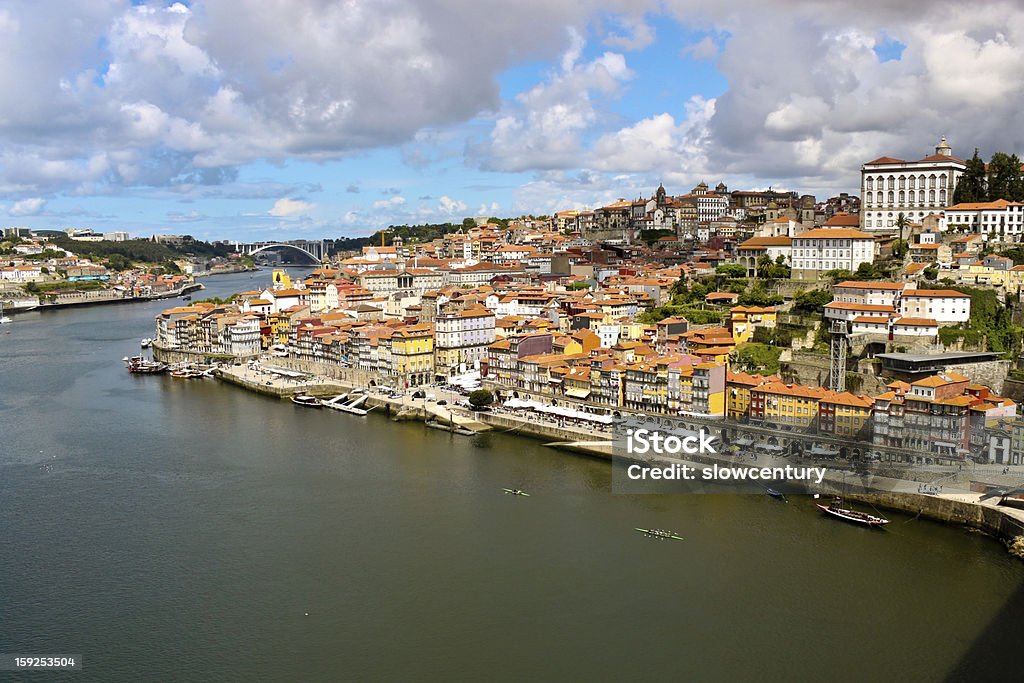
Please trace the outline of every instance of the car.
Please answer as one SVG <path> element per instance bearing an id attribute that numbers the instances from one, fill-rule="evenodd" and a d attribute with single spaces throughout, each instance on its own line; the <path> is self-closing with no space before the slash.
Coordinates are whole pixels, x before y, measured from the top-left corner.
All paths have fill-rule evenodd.
<path id="1" fill-rule="evenodd" d="M 443 400 L 439 400 L 435 403 L 438 405 L 447 405 L 448 402 L 446 400 L 442 399 Z"/>

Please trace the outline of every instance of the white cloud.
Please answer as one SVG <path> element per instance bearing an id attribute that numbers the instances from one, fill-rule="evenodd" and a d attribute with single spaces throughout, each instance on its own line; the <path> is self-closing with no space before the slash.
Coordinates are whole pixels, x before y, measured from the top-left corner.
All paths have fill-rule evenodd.
<path id="1" fill-rule="evenodd" d="M 451 215 L 465 212 L 467 208 L 467 204 L 463 201 L 459 200 L 455 200 L 447 196 L 440 196 L 439 201 L 438 210 L 445 214 Z"/>
<path id="2" fill-rule="evenodd" d="M 122 0 L 95 0 L 91 2 L 8 0 L 0 15 L 0 88 L 20 95 L 0 101 L 0 187 L 18 186 L 86 194 L 117 186 L 166 186 L 194 173 L 266 159 L 337 159 L 361 150 L 407 142 L 423 129 L 441 130 L 500 107 L 498 76 L 516 63 L 554 58 L 568 43 L 566 27 L 584 28 L 598 11 L 636 16 L 648 0 L 568 0 L 556 3 L 533 0 L 496 0 L 483 5 L 465 0 L 351 0 L 341 3 L 306 0 L 267 3 L 260 0 L 206 0 L 202 2 L 130 6 Z M 19 175 L 20 168 L 49 164 L 43 172 Z M 472 36 L 487 36 L 486 46 Z"/>
<path id="3" fill-rule="evenodd" d="M 268 215 L 276 217 L 288 217 L 308 213 L 315 205 L 306 201 L 287 198 L 281 198 L 275 202 L 268 212 Z"/>
<path id="4" fill-rule="evenodd" d="M 406 200 L 402 195 L 398 195 L 387 198 L 373 202 L 373 209 L 379 209 L 394 208 L 402 206 L 406 204 Z"/>
<path id="5" fill-rule="evenodd" d="M 12 216 L 29 216 L 39 214 L 44 208 L 46 204 L 46 199 L 36 197 L 34 198 L 29 198 L 17 201 L 8 210 L 8 214 Z"/>
<path id="6" fill-rule="evenodd" d="M 475 145 L 472 150 L 486 169 L 511 171 L 566 168 L 578 165 L 583 151 L 582 135 L 599 121 L 602 105 L 594 103 L 617 98 L 622 84 L 634 76 L 622 54 L 607 51 L 589 62 L 580 62 L 584 40 L 574 32 L 571 46 L 562 56 L 560 70 L 549 75 L 546 81 L 518 95 L 515 103 L 498 116 L 488 141 Z"/>

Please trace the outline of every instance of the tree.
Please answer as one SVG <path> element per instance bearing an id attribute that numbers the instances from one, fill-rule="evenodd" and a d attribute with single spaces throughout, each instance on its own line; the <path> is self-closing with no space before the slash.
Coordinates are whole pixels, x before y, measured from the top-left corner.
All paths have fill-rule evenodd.
<path id="1" fill-rule="evenodd" d="M 901 211 L 896 218 L 895 225 L 899 230 L 899 243 L 905 245 L 904 238 L 904 230 L 910 226 L 910 222 L 906 215 Z M 902 259 L 904 252 L 899 255 Z M 895 247 L 894 252 L 895 254 Z"/>
<path id="2" fill-rule="evenodd" d="M 792 312 L 799 314 L 820 315 L 823 313 L 825 305 L 831 302 L 833 298 L 830 291 L 822 289 L 816 289 L 807 292 L 801 291 L 797 292 L 793 301 Z"/>
<path id="3" fill-rule="evenodd" d="M 976 147 L 971 159 L 967 161 L 965 170 L 958 182 L 953 194 L 953 204 L 971 202 L 982 202 L 988 199 L 986 188 L 987 175 L 985 165 Z"/>
<path id="4" fill-rule="evenodd" d="M 737 264 L 724 264 L 717 266 L 716 273 L 731 278 L 742 278 L 746 277 L 746 269 L 744 266 Z"/>
<path id="5" fill-rule="evenodd" d="M 1024 183 L 1021 172 L 1021 162 L 1017 155 L 1008 155 L 1003 152 L 995 152 L 988 165 L 987 188 L 987 201 L 1002 199 L 1017 201 L 1024 197 Z"/>
<path id="6" fill-rule="evenodd" d="M 938 273 L 938 269 L 933 267 L 927 267 L 922 272 L 923 276 L 926 280 L 933 281 L 937 279 Z"/>
<path id="7" fill-rule="evenodd" d="M 470 217 L 466 217 L 462 223 L 462 227 L 466 229 L 471 229 L 475 227 L 476 223 L 475 219 Z"/>
<path id="8" fill-rule="evenodd" d="M 759 278 L 766 278 L 770 277 L 771 268 L 773 264 L 772 259 L 767 254 L 763 254 L 757 259 L 756 272 Z"/>
<path id="9" fill-rule="evenodd" d="M 484 408 L 493 403 L 494 397 L 491 391 L 484 389 L 479 389 L 470 393 L 468 399 L 470 404 L 474 407 L 479 409 Z"/>
<path id="10" fill-rule="evenodd" d="M 778 374 L 780 367 L 779 358 L 783 349 L 770 345 L 752 342 L 739 345 L 733 353 L 732 365 L 746 372 L 754 372 L 764 374 Z"/>

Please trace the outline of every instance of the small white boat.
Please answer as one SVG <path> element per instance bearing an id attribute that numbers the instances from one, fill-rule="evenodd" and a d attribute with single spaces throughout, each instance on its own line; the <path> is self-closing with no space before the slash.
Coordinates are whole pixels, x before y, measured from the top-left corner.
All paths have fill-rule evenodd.
<path id="1" fill-rule="evenodd" d="M 141 340 L 140 345 L 141 348 L 148 348 L 152 346 L 155 340 L 151 338 L 145 338 Z"/>
<path id="2" fill-rule="evenodd" d="M 4 316 L 3 311 L 3 305 L 0 301 L 0 324 L 5 324 L 13 322 L 10 317 Z"/>
<path id="3" fill-rule="evenodd" d="M 310 407 L 320 407 L 322 404 L 321 400 L 315 397 L 303 394 L 296 394 L 291 397 L 291 401 L 295 404 Z"/>

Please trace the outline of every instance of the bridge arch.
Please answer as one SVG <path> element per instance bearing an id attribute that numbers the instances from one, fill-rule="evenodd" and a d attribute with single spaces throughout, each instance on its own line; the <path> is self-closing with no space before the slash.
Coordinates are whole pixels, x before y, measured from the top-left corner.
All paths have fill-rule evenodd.
<path id="1" fill-rule="evenodd" d="M 307 256 L 314 261 L 318 263 L 322 263 L 322 259 L 305 249 L 294 245 L 282 243 L 275 243 L 273 244 L 266 244 L 247 252 L 247 255 L 253 256 L 261 252 L 277 248 L 286 248 L 295 250 Z"/>

